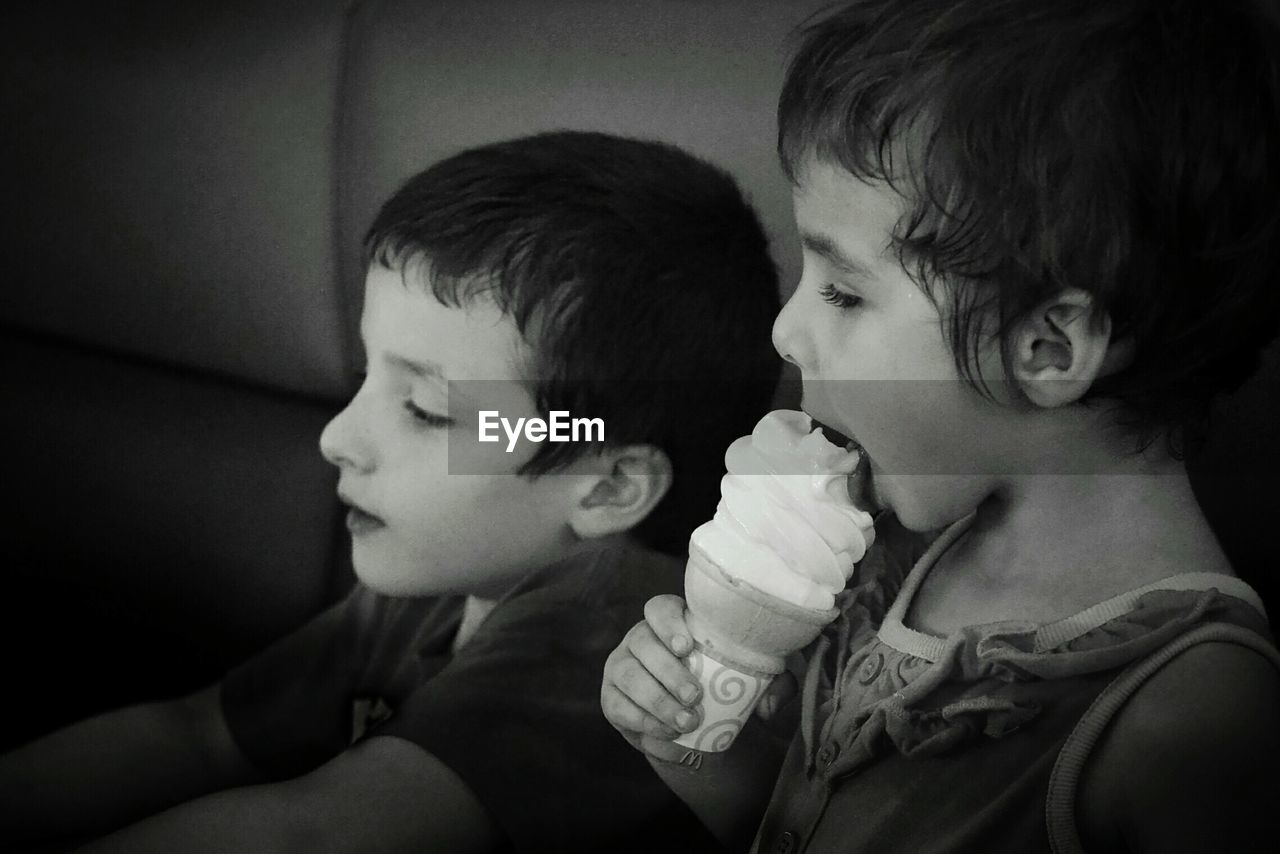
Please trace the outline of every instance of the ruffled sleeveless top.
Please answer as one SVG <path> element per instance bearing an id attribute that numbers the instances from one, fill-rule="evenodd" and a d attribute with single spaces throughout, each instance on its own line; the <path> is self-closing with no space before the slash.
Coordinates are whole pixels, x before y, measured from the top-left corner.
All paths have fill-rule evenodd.
<path id="1" fill-rule="evenodd" d="M 906 574 L 882 554 L 840 598 L 841 615 L 814 644 L 802 692 L 801 724 L 756 843 L 755 851 L 1024 851 L 1047 850 L 1044 806 L 1049 776 L 1062 745 L 1091 703 L 1125 665 L 1144 659 L 1198 625 L 1228 623 L 1270 639 L 1263 603 L 1241 579 L 1216 573 L 1182 573 L 1108 599 L 1064 619 L 1045 624 L 1012 621 L 970 626 L 940 637 L 917 631 L 903 623 L 915 594 L 940 555 L 968 529 L 969 517 L 946 530 Z"/>

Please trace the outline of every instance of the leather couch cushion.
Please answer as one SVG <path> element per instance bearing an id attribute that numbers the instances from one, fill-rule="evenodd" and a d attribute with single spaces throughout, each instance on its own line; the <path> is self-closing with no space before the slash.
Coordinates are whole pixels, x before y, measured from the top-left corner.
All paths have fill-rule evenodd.
<path id="1" fill-rule="evenodd" d="M 779 3 L 774 0 L 653 0 L 607 4 L 589 0 L 525 3 L 477 3 L 466 0 L 366 0 L 355 9 L 350 26 L 340 151 L 344 279 L 359 279 L 358 242 L 385 197 L 410 175 L 434 161 L 471 145 L 552 129 L 593 129 L 671 141 L 710 159 L 732 172 L 758 207 L 770 235 L 787 293 L 799 276 L 799 252 L 790 210 L 790 190 L 777 164 L 774 147 L 776 101 L 784 69 L 786 36 L 820 1 Z"/>
<path id="2" fill-rule="evenodd" d="M 348 361 L 341 293 L 335 276 L 333 149 L 345 0 L 101 3 L 50 0 L 41 4 L 8 3 L 0 14 L 0 123 L 4 128 L 0 169 L 7 202 L 0 209 L 0 262 L 7 274 L 0 296 L 0 321 L 154 359 L 209 370 L 297 392 L 340 397 L 346 392 Z"/>
<path id="3" fill-rule="evenodd" d="M 318 454 L 317 439 L 334 406 L 279 396 L 165 368 L 16 338 L 0 338 L 0 397 L 5 403 L 6 493 L 5 550 L 16 571 L 34 576 L 60 599 L 110 600 L 156 628 L 159 634 L 207 650 L 226 664 L 312 613 L 337 591 L 330 590 L 338 515 L 334 469 Z M 31 603 L 56 624 L 58 601 Z M 54 624 L 40 627 L 56 634 L 73 628 Z"/>

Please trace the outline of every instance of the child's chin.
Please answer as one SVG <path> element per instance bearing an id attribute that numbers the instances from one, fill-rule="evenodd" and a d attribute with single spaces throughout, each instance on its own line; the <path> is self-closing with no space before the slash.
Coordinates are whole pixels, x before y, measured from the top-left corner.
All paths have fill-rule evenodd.
<path id="1" fill-rule="evenodd" d="M 882 514 L 891 513 L 902 527 L 914 532 L 923 533 L 935 530 L 942 526 L 937 522 L 941 514 L 920 496 L 916 495 L 911 483 L 902 483 L 903 476 L 881 474 L 870 477 L 864 494 L 870 512 L 877 517 Z"/>
<path id="2" fill-rule="evenodd" d="M 956 482 L 956 478 L 947 476 L 911 475 L 881 476 L 878 491 L 883 508 L 892 512 L 904 528 L 922 534 L 934 533 L 946 528 L 974 512 L 977 504 L 963 494 L 963 485 Z"/>
<path id="3" fill-rule="evenodd" d="M 354 573 L 359 582 L 374 592 L 387 596 L 400 597 L 430 595 L 433 591 L 425 589 L 421 579 L 407 573 L 388 566 L 383 562 L 371 560 L 368 555 L 362 555 L 360 549 L 353 550 L 353 567 Z"/>

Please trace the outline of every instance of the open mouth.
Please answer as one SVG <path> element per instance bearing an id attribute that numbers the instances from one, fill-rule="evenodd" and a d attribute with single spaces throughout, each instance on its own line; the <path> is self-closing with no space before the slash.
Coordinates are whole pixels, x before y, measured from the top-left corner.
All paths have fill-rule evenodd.
<path id="1" fill-rule="evenodd" d="M 859 506 L 875 512 L 884 508 L 874 485 L 869 456 L 857 440 L 815 417 L 806 411 L 813 425 L 819 428 L 829 442 L 847 450 L 858 450 L 860 457 L 857 467 L 847 480 L 847 486 L 850 498 Z"/>
<path id="2" fill-rule="evenodd" d="M 805 414 L 809 414 L 812 424 L 820 429 L 827 440 L 838 447 L 846 449 L 855 448 L 862 449 L 854 439 L 822 421 L 810 413 Z"/>

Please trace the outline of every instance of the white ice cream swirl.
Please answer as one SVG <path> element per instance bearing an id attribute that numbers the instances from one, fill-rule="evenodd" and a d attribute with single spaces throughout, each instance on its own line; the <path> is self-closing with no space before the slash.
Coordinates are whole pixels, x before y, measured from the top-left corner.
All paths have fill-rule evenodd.
<path id="1" fill-rule="evenodd" d="M 749 437 L 742 437 L 731 444 L 725 455 L 728 472 L 721 481 L 722 498 L 714 518 L 694 531 L 690 540 L 730 575 L 762 591 L 805 608 L 828 609 L 875 538 L 872 516 L 855 506 L 848 493 L 847 480 L 861 461 L 860 451 L 842 449 L 828 442 L 806 413 L 780 409 L 762 417 Z"/>

